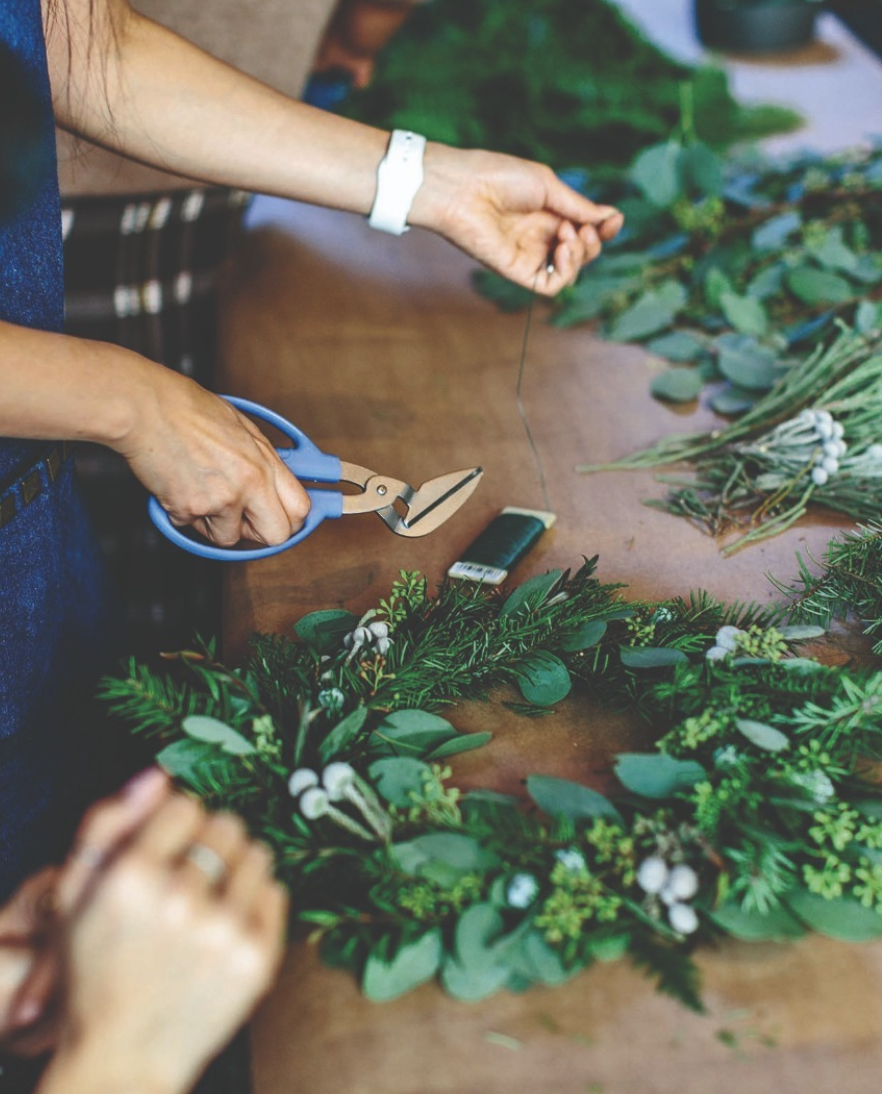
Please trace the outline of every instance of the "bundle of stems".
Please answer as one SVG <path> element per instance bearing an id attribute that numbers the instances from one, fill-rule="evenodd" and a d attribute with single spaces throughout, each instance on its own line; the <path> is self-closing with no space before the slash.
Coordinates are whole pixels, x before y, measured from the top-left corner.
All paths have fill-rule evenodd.
<path id="1" fill-rule="evenodd" d="M 843 326 L 830 347 L 820 347 L 801 365 L 791 367 L 774 388 L 738 420 L 719 430 L 667 437 L 655 445 L 609 464 L 577 466 L 580 472 L 651 468 L 687 462 L 695 468 L 692 480 L 661 478 L 677 488 L 665 500 L 648 502 L 703 525 L 715 536 L 739 527 L 744 533 L 724 554 L 786 529 L 802 516 L 811 501 L 863 522 L 874 519 L 882 509 L 882 356 L 879 336 L 865 336 Z"/>

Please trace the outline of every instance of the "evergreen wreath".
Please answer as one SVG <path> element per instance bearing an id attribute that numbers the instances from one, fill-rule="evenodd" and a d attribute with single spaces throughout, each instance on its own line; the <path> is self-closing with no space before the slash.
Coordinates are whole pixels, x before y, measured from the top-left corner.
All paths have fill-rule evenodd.
<path id="1" fill-rule="evenodd" d="M 276 852 L 279 873 L 291 890 L 294 924 L 309 927 L 326 961 L 352 969 L 370 999 L 389 1000 L 435 977 L 456 998 L 476 1001 L 500 989 L 560 983 L 596 961 L 626 956 L 654 976 L 660 989 L 702 1010 L 693 950 L 725 934 L 747 940 L 795 938 L 809 930 L 856 942 L 882 936 L 882 797 L 872 768 L 882 742 L 882 661 L 869 650 L 865 666 L 829 666 L 808 655 L 803 644 L 819 639 L 830 619 L 854 619 L 869 635 L 878 634 L 882 605 L 878 526 L 832 543 L 819 577 L 803 562 L 789 602 L 774 608 L 722 604 L 703 592 L 659 603 L 626 601 L 620 587 L 599 582 L 593 558 L 573 573 L 556 571 L 532 578 L 508 594 L 447 580 L 432 596 L 422 575 L 402 572 L 389 597 L 360 618 L 341 610 L 312 613 L 295 624 L 296 636 L 257 635 L 247 664 L 235 669 L 217 663 L 210 645 L 172 655 L 168 673 L 132 661 L 128 675 L 104 681 L 103 698 L 137 732 L 158 738 L 158 763 L 211 804 L 236 810 Z M 575 688 L 639 715 L 656 736 L 654 750 L 614 757 L 617 790 L 608 797 L 585 785 L 533 773 L 525 778 L 527 801 L 483 789 L 463 794 L 452 783 L 449 756 L 487 743 L 489 733 L 459 734 L 438 710 L 514 686 L 521 696 L 507 705 L 522 713 L 548 713 Z"/>

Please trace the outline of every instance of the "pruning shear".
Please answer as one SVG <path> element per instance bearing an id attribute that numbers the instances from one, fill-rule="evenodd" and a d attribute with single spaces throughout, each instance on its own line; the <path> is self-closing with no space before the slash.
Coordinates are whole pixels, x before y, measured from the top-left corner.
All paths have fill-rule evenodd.
<path id="1" fill-rule="evenodd" d="M 360 487 L 360 493 L 347 494 L 331 489 L 308 489 L 311 507 L 303 527 L 281 544 L 250 549 L 224 548 L 190 537 L 174 525 L 156 498 L 151 496 L 148 506 L 150 517 L 161 533 L 178 546 L 200 557 L 221 560 L 243 561 L 264 558 L 283 551 L 305 539 L 326 519 L 352 514 L 375 512 L 395 534 L 411 538 L 421 537 L 434 531 L 460 508 L 476 488 L 483 474 L 481 466 L 450 473 L 431 479 L 416 489 L 407 483 L 341 460 L 336 456 L 324 453 L 298 428 L 276 413 L 256 403 L 238 397 L 224 396 L 234 407 L 273 426 L 294 443 L 292 447 L 276 448 L 279 456 L 296 477 L 302 481 L 329 484 L 349 483 Z"/>

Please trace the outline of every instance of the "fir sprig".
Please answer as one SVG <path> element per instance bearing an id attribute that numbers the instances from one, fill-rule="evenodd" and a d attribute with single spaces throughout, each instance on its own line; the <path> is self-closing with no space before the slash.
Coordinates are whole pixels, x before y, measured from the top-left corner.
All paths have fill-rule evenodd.
<path id="1" fill-rule="evenodd" d="M 819 573 L 811 569 L 805 559 L 798 555 L 799 572 L 796 581 L 788 584 L 772 577 L 775 586 L 790 599 L 790 614 L 793 621 L 810 621 L 829 629 L 834 621 L 857 621 L 866 636 L 876 640 L 873 651 L 882 655 L 882 525 L 877 521 L 869 522 L 854 532 L 846 532 L 829 545 L 822 559 L 815 564 L 821 568 Z"/>

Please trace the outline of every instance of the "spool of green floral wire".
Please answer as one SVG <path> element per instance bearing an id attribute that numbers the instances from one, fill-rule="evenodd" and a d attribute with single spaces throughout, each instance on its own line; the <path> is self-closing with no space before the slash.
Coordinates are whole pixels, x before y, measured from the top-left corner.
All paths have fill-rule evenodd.
<path id="1" fill-rule="evenodd" d="M 552 512 L 509 507 L 505 507 L 491 522 L 487 527 L 466 549 L 461 557 L 448 570 L 448 577 L 475 581 L 489 585 L 498 585 L 505 581 L 514 566 L 525 557 L 546 530 L 554 524 L 556 517 Z"/>

